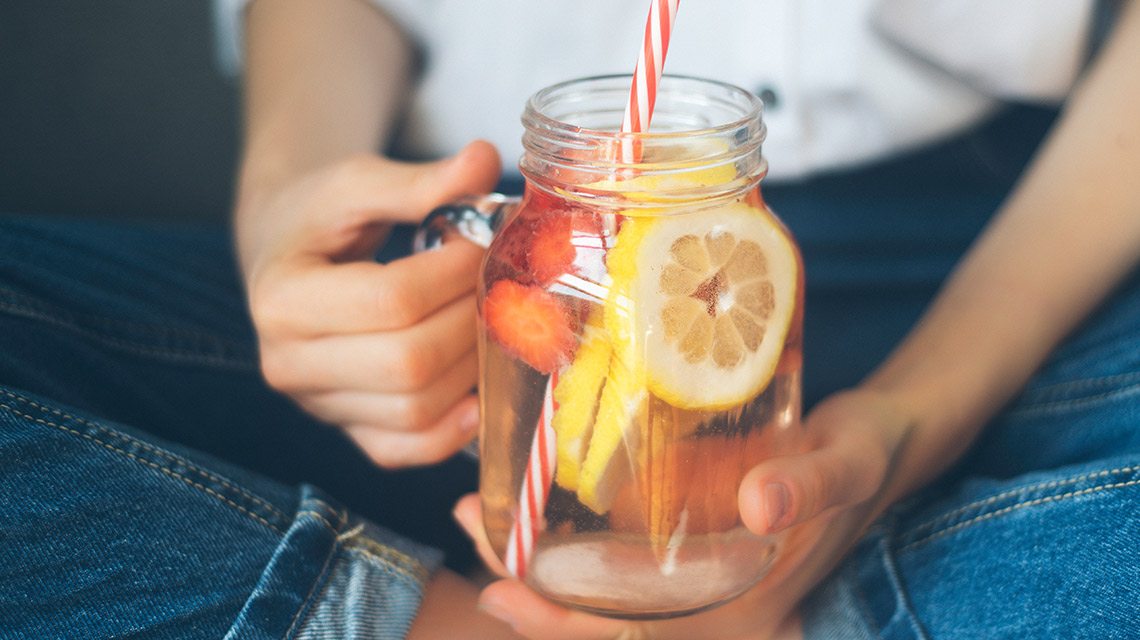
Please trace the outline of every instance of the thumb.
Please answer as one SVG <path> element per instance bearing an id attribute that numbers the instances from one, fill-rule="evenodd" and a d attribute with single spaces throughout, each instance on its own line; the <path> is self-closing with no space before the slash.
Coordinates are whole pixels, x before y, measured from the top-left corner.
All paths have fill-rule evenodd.
<path id="1" fill-rule="evenodd" d="M 417 163 L 386 162 L 382 176 L 377 175 L 377 183 L 373 188 L 384 191 L 383 217 L 386 221 L 415 223 L 423 219 L 432 209 L 467 195 L 486 193 L 493 189 L 499 178 L 501 169 L 500 157 L 494 146 L 484 141 L 476 141 L 469 144 L 454 156 L 433 162 Z"/>
<path id="2" fill-rule="evenodd" d="M 750 470 L 743 480 L 738 493 L 738 501 L 742 519 L 749 530 L 761 535 L 772 534 L 839 508 L 854 506 L 873 497 L 884 483 L 888 464 L 888 453 L 862 438 L 857 431 L 840 434 L 813 450 L 806 453 L 775 458 L 764 462 Z"/>

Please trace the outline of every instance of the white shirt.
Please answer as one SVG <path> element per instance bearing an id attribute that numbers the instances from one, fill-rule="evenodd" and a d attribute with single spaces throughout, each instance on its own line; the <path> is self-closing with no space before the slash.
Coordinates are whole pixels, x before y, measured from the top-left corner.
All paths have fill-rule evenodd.
<path id="1" fill-rule="evenodd" d="M 1081 69 L 1094 0 L 688 0 L 680 4 L 665 71 L 731 82 L 769 98 L 765 116 L 769 133 L 764 152 L 770 163 L 769 180 L 779 180 L 861 163 L 946 136 L 979 121 L 1008 99 L 1053 102 L 1063 100 Z M 519 115 L 527 98 L 542 87 L 572 78 L 633 71 L 649 2 L 627 0 L 371 0 L 400 24 L 424 51 L 426 64 L 394 148 L 410 157 L 434 157 L 454 152 L 476 136 L 494 142 L 502 152 L 506 171 L 512 171 L 521 152 Z M 225 45 L 232 55 L 237 52 L 234 24 L 244 0 L 215 0 Z"/>

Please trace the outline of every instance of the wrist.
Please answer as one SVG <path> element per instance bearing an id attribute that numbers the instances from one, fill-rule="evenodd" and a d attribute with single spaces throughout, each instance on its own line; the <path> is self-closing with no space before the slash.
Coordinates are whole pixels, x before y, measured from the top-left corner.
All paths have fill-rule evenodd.
<path id="1" fill-rule="evenodd" d="M 891 469 L 882 496 L 884 507 L 915 492 L 930 483 L 953 465 L 969 449 L 985 419 L 971 413 L 969 404 L 947 392 L 947 388 L 956 387 L 947 375 L 929 376 L 918 370 L 905 370 L 888 364 L 871 375 L 861 384 L 861 388 L 878 396 L 886 407 L 885 412 L 897 438 Z"/>
<path id="2" fill-rule="evenodd" d="M 272 201 L 272 194 L 282 182 L 278 180 L 267 179 L 261 174 L 250 171 L 247 162 L 243 162 L 237 181 L 235 200 L 233 210 L 233 228 L 235 248 L 243 281 L 248 285 L 252 267 L 266 234 L 265 230 L 268 214 L 264 212 L 268 202 Z"/>

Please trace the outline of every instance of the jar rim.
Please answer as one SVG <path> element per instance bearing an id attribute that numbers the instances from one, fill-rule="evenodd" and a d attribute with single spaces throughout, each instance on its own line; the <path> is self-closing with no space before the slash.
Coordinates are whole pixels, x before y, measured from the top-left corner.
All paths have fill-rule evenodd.
<path id="1" fill-rule="evenodd" d="M 745 108 L 742 114 L 733 120 L 719 124 L 691 129 L 664 131 L 623 132 L 613 130 L 579 126 L 547 115 L 544 110 L 558 97 L 571 89 L 595 88 L 606 83 L 613 83 L 627 94 L 633 77 L 629 74 L 606 74 L 573 79 L 553 84 L 535 93 L 528 99 L 522 117 L 523 125 L 529 127 L 528 120 L 536 121 L 546 129 L 568 133 L 581 137 L 613 139 L 664 140 L 719 135 L 747 126 L 752 121 L 763 122 L 764 103 L 762 99 L 737 85 L 717 80 L 682 74 L 664 74 L 659 85 L 659 96 L 670 91 L 678 82 L 718 89 L 739 99 Z"/>
<path id="2" fill-rule="evenodd" d="M 620 132 L 620 128 L 629 94 L 631 75 L 603 75 L 560 82 L 535 93 L 528 101 L 522 117 L 524 153 L 518 167 L 528 183 L 566 198 L 602 203 L 608 199 L 616 206 L 639 208 L 733 198 L 757 185 L 768 170 L 760 149 L 766 136 L 762 100 L 744 89 L 728 83 L 690 76 L 665 75 L 658 87 L 653 132 Z M 622 195 L 625 184 L 637 189 L 630 177 L 663 177 L 655 183 L 652 198 Z M 704 172 L 703 179 L 667 179 Z M 628 157 L 622 150 L 627 146 L 644 151 Z M 709 182 L 709 170 L 717 177 Z"/>

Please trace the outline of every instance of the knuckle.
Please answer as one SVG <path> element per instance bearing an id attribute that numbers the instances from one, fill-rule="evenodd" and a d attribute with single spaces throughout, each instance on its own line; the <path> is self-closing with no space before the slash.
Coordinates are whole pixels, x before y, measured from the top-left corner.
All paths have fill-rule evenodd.
<path id="1" fill-rule="evenodd" d="M 253 288 L 250 293 L 250 312 L 253 323 L 262 335 L 277 335 L 287 332 L 290 322 L 290 306 L 286 302 L 286 297 L 279 287 L 261 285 Z"/>
<path id="2" fill-rule="evenodd" d="M 385 432 L 374 425 L 356 422 L 351 422 L 343 426 L 343 432 L 368 458 L 378 465 L 384 467 L 397 466 L 399 448 L 391 446 L 390 440 Z"/>
<path id="3" fill-rule="evenodd" d="M 399 447 L 386 446 L 384 442 L 372 442 L 364 444 L 357 442 L 365 453 L 374 463 L 383 468 L 392 469 L 403 467 L 409 464 L 404 454 Z"/>
<path id="4" fill-rule="evenodd" d="M 260 358 L 260 370 L 262 376 L 270 387 L 283 391 L 288 391 L 292 389 L 295 378 L 292 366 L 282 354 L 281 349 L 267 348 L 262 347 Z"/>
<path id="5" fill-rule="evenodd" d="M 357 444 L 374 463 L 384 468 L 395 469 L 436 463 L 446 459 L 446 452 L 442 452 L 431 443 L 416 444 L 380 437 L 374 437 L 365 442 L 357 439 Z"/>
<path id="6" fill-rule="evenodd" d="M 319 398 L 301 394 L 292 399 L 302 409 L 322 422 L 330 425 L 335 424 L 336 421 L 332 419 L 325 404 Z"/>
<path id="7" fill-rule="evenodd" d="M 417 344 L 412 342 L 405 342 L 393 350 L 393 374 L 397 379 L 400 388 L 410 391 L 421 390 L 433 381 L 435 377 L 435 356 L 431 347 Z"/>
<path id="8" fill-rule="evenodd" d="M 402 328 L 410 326 L 420 319 L 421 296 L 407 282 L 392 278 L 388 278 L 377 282 L 375 292 L 375 304 L 392 328 Z"/>
<path id="9" fill-rule="evenodd" d="M 415 431 L 423 431 L 432 424 L 434 417 L 432 409 L 428 402 L 416 396 L 406 395 L 399 397 L 394 408 L 392 417 L 396 420 L 402 430 Z"/>
<path id="10" fill-rule="evenodd" d="M 422 465 L 429 465 L 438 463 L 447 459 L 457 451 L 459 445 L 453 445 L 447 437 L 436 433 L 424 434 L 420 444 L 416 449 L 411 464 Z"/>
<path id="11" fill-rule="evenodd" d="M 416 464 L 429 465 L 436 464 L 447 460 L 454 452 L 451 448 L 437 446 L 428 449 L 423 452 Z"/>
<path id="12" fill-rule="evenodd" d="M 799 495 L 801 514 L 814 514 L 827 506 L 827 495 L 830 484 L 830 479 L 828 470 L 816 464 L 811 470 L 803 476 Z"/>

